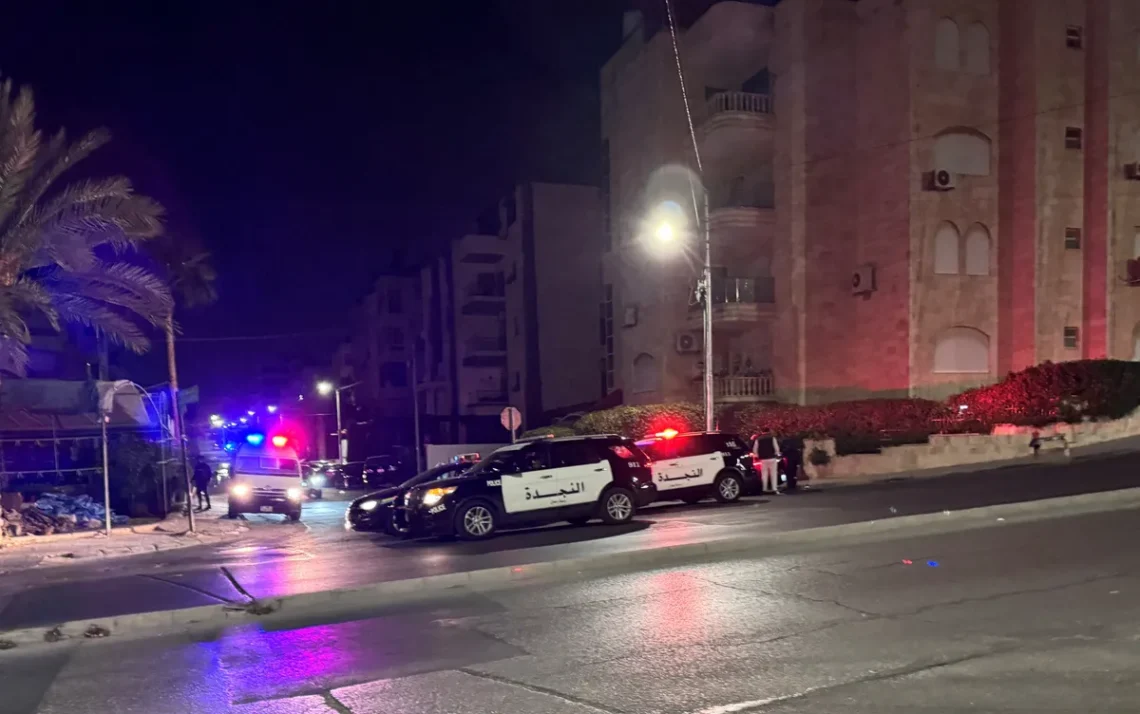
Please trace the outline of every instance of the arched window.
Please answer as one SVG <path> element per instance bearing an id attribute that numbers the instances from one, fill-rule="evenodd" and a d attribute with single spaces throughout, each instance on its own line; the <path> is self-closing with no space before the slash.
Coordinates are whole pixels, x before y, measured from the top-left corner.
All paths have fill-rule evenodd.
<path id="1" fill-rule="evenodd" d="M 937 22 L 935 30 L 935 64 L 938 69 L 951 70 L 959 70 L 960 62 L 960 46 L 958 25 L 950 18 L 942 18 Z"/>
<path id="2" fill-rule="evenodd" d="M 973 23 L 967 29 L 965 35 L 965 67 L 967 72 L 980 75 L 988 75 L 990 71 L 990 35 L 986 27 L 980 23 Z"/>
<path id="3" fill-rule="evenodd" d="M 934 273 L 949 275 L 959 273 L 959 232 L 953 223 L 943 222 L 936 231 L 934 241 Z"/>
<path id="4" fill-rule="evenodd" d="M 990 275 L 990 238 L 988 230 L 982 224 L 974 224 L 968 230 L 965 237 L 965 271 L 967 275 L 981 276 Z"/>
<path id="5" fill-rule="evenodd" d="M 657 391 L 659 382 L 659 376 L 653 356 L 647 353 L 641 353 L 634 359 L 633 366 L 632 391 L 636 393 L 643 393 Z"/>
<path id="6" fill-rule="evenodd" d="M 1140 324 L 1137 324 L 1133 331 L 1133 352 L 1132 361 L 1140 361 Z"/>
<path id="7" fill-rule="evenodd" d="M 975 131 L 964 129 L 951 129 L 937 136 L 934 141 L 934 168 L 949 171 L 954 174 L 988 176 L 991 172 L 991 142 L 989 138 Z"/>
<path id="8" fill-rule="evenodd" d="M 982 331 L 966 327 L 956 327 L 947 330 L 939 336 L 935 347 L 933 371 L 937 373 L 959 373 L 982 374 L 989 373 L 989 339 Z"/>

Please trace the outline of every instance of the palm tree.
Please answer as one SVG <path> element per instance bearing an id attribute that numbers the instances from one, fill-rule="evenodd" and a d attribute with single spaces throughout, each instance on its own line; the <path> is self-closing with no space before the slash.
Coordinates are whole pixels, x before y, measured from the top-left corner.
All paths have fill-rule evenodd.
<path id="1" fill-rule="evenodd" d="M 70 143 L 62 130 L 45 142 L 35 126 L 34 102 L 30 89 L 21 86 L 14 94 L 11 79 L 0 80 L 0 369 L 22 375 L 27 367 L 27 346 L 31 338 L 27 320 L 32 315 L 42 315 L 57 331 L 64 322 L 89 326 L 111 341 L 140 354 L 150 346 L 142 323 L 162 327 L 172 309 L 171 289 L 154 273 L 122 259 L 125 252 L 162 233 L 162 207 L 153 200 L 134 193 L 129 181 L 123 177 L 83 180 L 58 187 L 57 182 L 63 173 L 109 141 L 108 132 L 98 129 Z"/>

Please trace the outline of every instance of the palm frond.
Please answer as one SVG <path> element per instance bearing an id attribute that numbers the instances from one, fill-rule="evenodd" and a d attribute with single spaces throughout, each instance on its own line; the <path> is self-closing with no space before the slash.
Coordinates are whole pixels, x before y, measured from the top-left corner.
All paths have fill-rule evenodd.
<path id="1" fill-rule="evenodd" d="M 26 374 L 29 358 L 26 344 L 12 338 L 0 336 L 0 371 L 5 371 L 20 377 Z"/>
<path id="2" fill-rule="evenodd" d="M 163 281 L 145 269 L 128 263 L 99 264 L 96 269 L 86 273 L 67 273 L 60 271 L 53 271 L 42 276 L 41 280 L 55 291 L 63 292 L 94 301 L 123 308 L 156 326 L 162 325 L 173 309 L 173 302 L 169 289 Z"/>
<path id="3" fill-rule="evenodd" d="M 145 352 L 149 347 L 150 341 L 135 322 L 109 306 L 81 296 L 73 295 L 57 295 L 53 302 L 61 319 L 67 322 L 75 323 L 97 329 L 113 343 L 120 345 L 138 354 Z"/>
<path id="4" fill-rule="evenodd" d="M 10 108 L 8 120 L 0 126 L 0 227 L 4 226 L 19 201 L 20 193 L 30 178 L 39 150 L 40 134 L 34 127 L 34 104 L 30 89 L 21 88 Z"/>

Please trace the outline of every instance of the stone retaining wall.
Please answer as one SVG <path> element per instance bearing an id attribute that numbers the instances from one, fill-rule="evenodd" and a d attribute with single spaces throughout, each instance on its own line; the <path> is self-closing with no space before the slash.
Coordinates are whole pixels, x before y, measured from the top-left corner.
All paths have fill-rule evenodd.
<path id="1" fill-rule="evenodd" d="M 931 435 L 929 444 L 907 445 L 884 448 L 880 454 L 836 455 L 834 440 L 805 440 L 804 468 L 809 478 L 815 480 L 856 480 L 897 473 L 938 469 L 989 462 L 1009 461 L 1033 455 L 1029 444 L 1033 431 L 1039 431 L 1042 437 L 1064 435 L 1066 443 L 1071 447 L 1091 445 L 1140 435 L 1140 409 L 1125 418 L 1109 421 L 1091 421 L 1075 424 L 1056 424 L 1040 428 L 1000 425 L 990 434 Z M 813 448 L 821 448 L 831 456 L 830 464 L 819 467 L 812 465 L 808 459 Z"/>

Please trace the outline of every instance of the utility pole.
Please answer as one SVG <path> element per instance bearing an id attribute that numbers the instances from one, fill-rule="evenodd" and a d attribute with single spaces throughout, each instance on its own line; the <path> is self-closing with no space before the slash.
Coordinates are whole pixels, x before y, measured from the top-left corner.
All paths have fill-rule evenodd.
<path id="1" fill-rule="evenodd" d="M 703 384 L 706 431 L 715 431 L 715 421 L 713 367 L 713 330 L 711 293 L 712 285 L 710 229 L 709 224 L 709 201 L 707 188 L 703 187 L 702 213 L 700 218 L 703 243 L 703 263 L 702 279 L 703 305 L 702 314 L 704 365 Z"/>
<path id="2" fill-rule="evenodd" d="M 180 451 L 180 459 L 183 470 L 189 531 L 194 533 L 196 529 L 192 503 L 191 473 L 190 474 L 181 412 L 180 408 L 174 333 L 173 310 L 167 317 L 165 326 L 168 367 L 173 417 L 173 436 Z"/>

